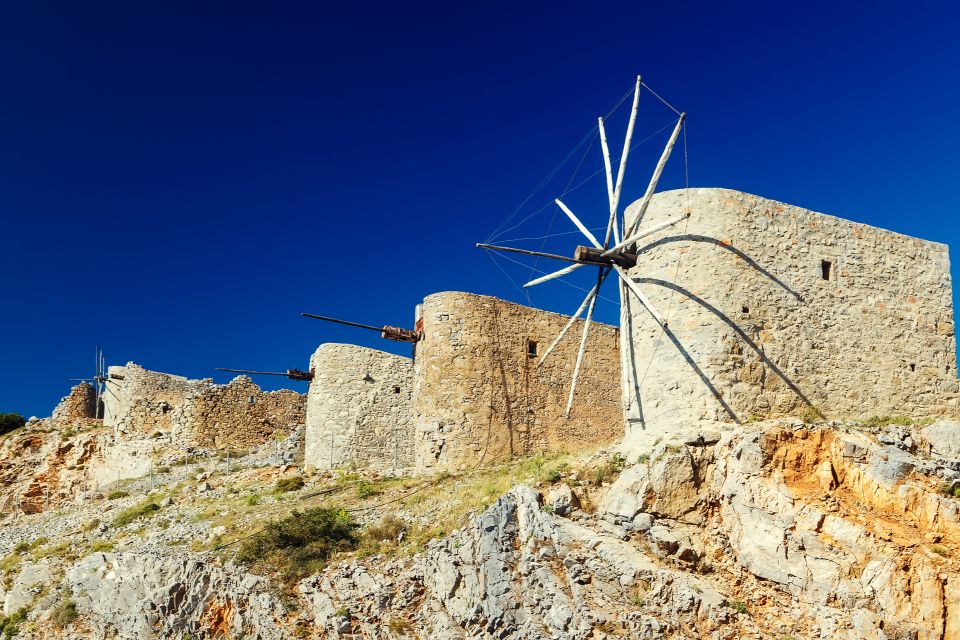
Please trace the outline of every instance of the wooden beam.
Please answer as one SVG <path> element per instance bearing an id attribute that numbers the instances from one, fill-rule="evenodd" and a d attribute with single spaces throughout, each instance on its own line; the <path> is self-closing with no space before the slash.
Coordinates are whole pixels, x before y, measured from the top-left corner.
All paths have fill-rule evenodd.
<path id="1" fill-rule="evenodd" d="M 573 213 L 563 202 L 556 198 L 555 202 L 563 211 L 584 235 L 596 248 L 600 249 L 604 248 L 602 246 L 589 230 Z"/>
<path id="2" fill-rule="evenodd" d="M 609 220 L 604 242 L 604 247 L 608 246 L 611 234 L 613 234 L 615 243 L 619 243 L 619 230 L 616 223 L 616 208 L 614 200 L 614 192 L 611 165 L 606 135 L 602 116 L 598 118 L 598 125 L 604 164 L 606 180 L 608 199 L 608 203 L 610 210 Z"/>
<path id="3" fill-rule="evenodd" d="M 558 335 L 543 354 L 537 364 L 539 368 L 559 343 L 593 299 L 596 297 L 599 291 L 599 286 L 595 286 L 587 295 L 575 313 L 571 317 Z"/>
<path id="4" fill-rule="evenodd" d="M 615 265 L 614 268 L 617 272 L 623 282 L 653 317 L 657 323 L 663 327 L 667 327 L 667 323 L 640 289 L 637 284 L 630 279 L 623 268 Z"/>
<path id="5" fill-rule="evenodd" d="M 679 118 L 674 130 L 664 149 L 653 174 L 634 221 L 629 230 L 624 232 L 624 238 L 634 234 L 639 226 L 652 198 L 665 165 L 670 155 L 684 123 L 686 114 L 682 113 Z"/>
<path id="6" fill-rule="evenodd" d="M 667 228 L 675 225 L 691 216 L 689 211 L 681 215 L 654 226 L 625 239 L 605 252 L 601 254 L 604 257 L 615 254 L 624 248 L 635 243 L 641 239 Z"/>
<path id="7" fill-rule="evenodd" d="M 554 272 L 542 276 L 530 281 L 523 285 L 524 288 L 530 287 L 562 276 L 572 272 L 584 266 L 584 263 L 577 263 Z"/>
<path id="8" fill-rule="evenodd" d="M 583 327 L 583 331 L 580 345 L 571 382 L 571 386 L 565 411 L 565 418 L 569 418 L 573 403 L 580 369 L 584 355 L 593 313 L 596 305 L 597 296 L 595 293 L 590 302 L 587 314 Z M 609 269 L 599 275 L 597 283 L 594 290 L 598 293 L 601 286 L 606 277 L 609 273 Z"/>
<path id="9" fill-rule="evenodd" d="M 633 132 L 638 110 L 638 106 L 642 80 L 641 76 L 637 75 L 631 114 L 626 134 L 624 146 L 622 151 L 620 164 L 618 168 L 618 175 L 614 191 L 614 199 L 611 207 L 615 212 L 619 205 L 619 201 L 632 138 Z M 628 235 L 624 229 L 623 237 Z"/>
<path id="10" fill-rule="evenodd" d="M 597 249 L 581 245 L 576 248 L 575 253 L 575 258 L 580 261 L 588 263 L 606 266 L 611 266 L 617 264 L 625 268 L 633 268 L 636 264 L 637 256 L 633 254 L 628 254 L 620 251 L 608 255 L 601 249 Z"/>

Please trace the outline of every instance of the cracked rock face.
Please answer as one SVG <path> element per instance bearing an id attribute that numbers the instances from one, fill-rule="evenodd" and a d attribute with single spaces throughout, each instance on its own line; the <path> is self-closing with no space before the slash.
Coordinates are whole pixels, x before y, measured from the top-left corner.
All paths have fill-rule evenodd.
<path id="1" fill-rule="evenodd" d="M 516 486 L 465 528 L 430 544 L 412 562 L 378 566 L 376 561 L 339 565 L 301 584 L 322 637 L 402 638 L 389 629 L 411 628 L 422 638 L 751 638 L 782 637 L 863 640 L 960 638 L 960 567 L 952 555 L 960 546 L 958 500 L 939 494 L 942 473 L 953 461 L 909 452 L 913 439 L 906 432 L 892 445 L 859 431 L 769 423 L 728 432 L 711 445 L 660 445 L 640 464 L 627 468 L 609 490 L 596 515 L 572 508 L 562 517 L 554 506 L 565 491 L 553 489 L 544 496 L 528 486 Z"/>
<path id="2" fill-rule="evenodd" d="M 95 553 L 79 561 L 66 571 L 66 582 L 77 605 L 78 612 L 90 622 L 92 638 L 139 639 L 177 637 L 187 634 L 197 637 L 253 637 L 268 640 L 284 637 L 276 623 L 282 616 L 282 608 L 273 596 L 268 593 L 263 579 L 236 570 L 230 571 L 208 565 L 194 557 L 160 553 L 141 552 L 137 553 Z"/>

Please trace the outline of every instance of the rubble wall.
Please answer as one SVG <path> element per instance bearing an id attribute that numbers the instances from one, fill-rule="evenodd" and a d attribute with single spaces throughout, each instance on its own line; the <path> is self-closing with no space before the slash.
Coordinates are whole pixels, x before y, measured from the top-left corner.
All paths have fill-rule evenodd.
<path id="1" fill-rule="evenodd" d="M 576 451 L 616 441 L 623 434 L 617 328 L 598 323 L 592 323 L 570 419 L 563 417 L 582 330 L 582 320 L 574 326 L 540 368 L 535 364 L 566 323 L 569 317 L 484 296 L 460 292 L 442 292 L 427 297 L 421 307 L 422 340 L 417 343 L 414 370 L 414 404 L 417 415 L 416 461 L 419 471 L 473 466 L 540 451 Z"/>
<path id="2" fill-rule="evenodd" d="M 409 358 L 353 345 L 328 343 L 320 346 L 312 356 L 310 366 L 314 373 L 307 397 L 306 420 L 305 467 L 324 469 L 353 464 L 389 472 L 413 465 L 413 431 L 414 427 L 412 365 Z"/>
<path id="3" fill-rule="evenodd" d="M 70 394 L 62 398 L 52 413 L 51 420 L 54 424 L 61 427 L 79 423 L 84 423 L 97 417 L 96 391 L 90 383 L 82 382 L 72 388 Z"/>
<path id="4" fill-rule="evenodd" d="M 305 423 L 305 395 L 290 390 L 264 391 L 248 376 L 239 376 L 226 385 L 219 385 L 206 382 L 199 383 L 181 406 L 174 413 L 174 426 L 177 431 L 187 436 L 192 444 L 203 447 L 221 449 L 226 447 L 245 448 L 260 445 L 275 438 L 288 436 L 295 428 Z"/>
<path id="5" fill-rule="evenodd" d="M 265 392 L 248 377 L 240 376 L 226 385 L 213 384 L 212 379 L 193 380 L 180 376 L 146 370 L 133 362 L 121 367 L 110 367 L 104 397 L 104 425 L 113 427 L 118 438 L 150 437 L 156 432 L 170 433 L 174 440 L 186 445 L 213 448 L 237 447 L 244 448 L 259 445 L 275 437 L 287 435 L 305 421 L 305 399 L 303 395 L 289 390 Z"/>
<path id="6" fill-rule="evenodd" d="M 199 382 L 179 376 L 147 370 L 132 361 L 123 366 L 112 366 L 108 368 L 108 378 L 104 395 L 104 425 L 113 427 L 117 436 L 149 436 L 156 432 L 170 432 L 173 427 L 173 412 L 182 406 L 197 387 Z"/>
<path id="7" fill-rule="evenodd" d="M 722 189 L 690 189 L 658 193 L 642 222 L 641 230 L 690 210 L 690 219 L 641 243 L 638 265 L 628 273 L 670 323 L 665 333 L 631 297 L 628 367 L 637 383 L 629 398 L 629 428 L 677 425 L 703 421 L 729 422 L 800 414 L 813 406 L 830 418 L 859 418 L 887 414 L 925 415 L 947 411 L 956 406 L 958 386 L 950 271 L 947 247 L 740 192 Z M 634 220 L 636 202 L 627 209 L 627 220 Z"/>

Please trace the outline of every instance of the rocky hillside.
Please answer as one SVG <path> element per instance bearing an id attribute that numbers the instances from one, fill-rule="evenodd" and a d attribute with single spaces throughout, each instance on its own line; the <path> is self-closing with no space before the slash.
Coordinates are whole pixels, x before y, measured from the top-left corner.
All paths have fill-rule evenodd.
<path id="1" fill-rule="evenodd" d="M 0 529 L 0 631 L 21 638 L 263 638 L 512 638 L 737 638 L 960 639 L 960 480 L 960 424 L 943 422 L 925 426 L 879 418 L 864 424 L 808 424 L 795 420 L 749 424 L 727 432 L 643 438 L 629 460 L 611 452 L 519 460 L 509 464 L 423 478 L 380 476 L 360 470 L 331 474 L 303 474 L 297 465 L 298 438 L 225 457 L 176 450 L 163 441 L 139 445 L 140 478 L 110 478 L 116 470 L 92 471 L 109 435 L 96 427 L 68 435 L 39 421 L 0 440 L 0 472 L 7 486 L 30 495 L 18 511 L 7 494 Z"/>

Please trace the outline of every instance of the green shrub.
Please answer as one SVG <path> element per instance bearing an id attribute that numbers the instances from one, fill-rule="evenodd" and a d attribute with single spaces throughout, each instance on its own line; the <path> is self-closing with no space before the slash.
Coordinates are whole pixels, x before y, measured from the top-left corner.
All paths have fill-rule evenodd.
<path id="1" fill-rule="evenodd" d="M 638 458 L 638 463 L 640 464 L 644 464 L 650 461 L 650 455 L 646 453 L 642 454 L 640 454 Z"/>
<path id="2" fill-rule="evenodd" d="M 799 416 L 802 421 L 806 424 L 814 424 L 825 420 L 825 416 L 817 407 L 810 405 Z"/>
<path id="3" fill-rule="evenodd" d="M 245 501 L 247 506 L 255 506 L 260 504 L 260 496 L 257 494 L 252 494 L 247 496 Z"/>
<path id="4" fill-rule="evenodd" d="M 150 500 L 120 512 L 111 524 L 115 528 L 122 527 L 138 519 L 151 516 L 156 512 L 160 510 L 160 506 Z"/>
<path id="5" fill-rule="evenodd" d="M 284 493 L 292 491 L 296 491 L 303 488 L 305 484 L 304 479 L 300 476 L 292 476 L 294 477 L 283 478 L 277 481 L 275 485 L 275 491 L 278 493 Z"/>
<path id="6" fill-rule="evenodd" d="M 129 492 L 122 490 L 114 490 L 109 492 L 106 496 L 108 500 L 112 500 L 124 498 L 129 496 Z"/>
<path id="7" fill-rule="evenodd" d="M 99 540 L 90 545 L 89 551 L 92 553 L 108 553 L 114 550 L 114 545 L 111 541 Z"/>
<path id="8" fill-rule="evenodd" d="M 56 627 L 66 627 L 78 617 L 77 606 L 75 602 L 68 598 L 59 603 L 52 611 L 50 615 L 50 620 Z"/>
<path id="9" fill-rule="evenodd" d="M 378 524 L 372 525 L 368 525 L 363 532 L 365 536 L 377 541 L 382 542 L 390 541 L 396 542 L 401 533 L 407 532 L 408 526 L 402 519 L 392 515 L 387 515 Z"/>
<path id="10" fill-rule="evenodd" d="M 318 507 L 301 512 L 294 512 L 288 517 L 270 524 L 261 531 L 243 542 L 237 555 L 237 561 L 264 572 L 278 570 L 288 586 L 320 570 L 331 555 L 338 551 L 355 549 L 359 539 L 356 531 L 359 526 L 344 509 Z"/>
<path id="11" fill-rule="evenodd" d="M 156 468 L 156 473 L 163 474 L 169 473 L 171 470 L 169 466 L 161 466 Z"/>
<path id="12" fill-rule="evenodd" d="M 363 480 L 357 483 L 356 492 L 357 498 L 363 499 L 381 494 L 382 492 L 377 486 L 370 482 Z"/>
<path id="13" fill-rule="evenodd" d="M 6 617 L 0 615 L 0 637 L 7 638 L 12 638 L 19 634 L 19 625 L 26 620 L 27 610 L 23 608 Z"/>
<path id="14" fill-rule="evenodd" d="M 730 607 L 739 613 L 744 614 L 748 611 L 747 607 L 745 603 L 741 601 L 730 601 L 728 604 Z"/>
<path id="15" fill-rule="evenodd" d="M 0 413 L 0 436 L 16 429 L 25 426 L 26 421 L 22 415 L 15 413 Z"/>

